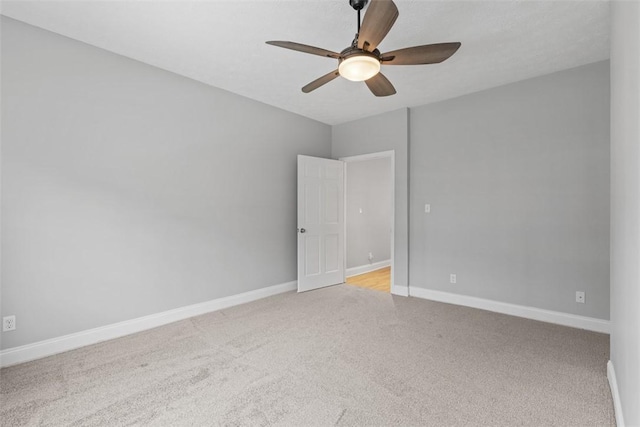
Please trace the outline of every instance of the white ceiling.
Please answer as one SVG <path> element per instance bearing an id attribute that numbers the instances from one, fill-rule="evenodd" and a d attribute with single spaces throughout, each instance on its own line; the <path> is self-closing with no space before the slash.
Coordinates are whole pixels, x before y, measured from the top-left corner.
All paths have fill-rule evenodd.
<path id="1" fill-rule="evenodd" d="M 346 0 L 315 0 L 103 1 L 3 1 L 1 14 L 191 78 L 329 124 L 336 124 L 404 107 L 413 107 L 520 80 L 609 58 L 609 4 L 605 1 L 429 1 L 395 0 L 401 15 L 379 49 L 383 52 L 410 46 L 442 42 L 460 41 L 463 45 L 453 57 L 438 65 L 408 66 L 383 66 L 383 73 L 395 84 L 398 94 L 385 98 L 375 98 L 363 84 L 339 78 L 309 94 L 302 94 L 300 87 L 338 67 L 335 60 L 266 45 L 266 40 L 289 40 L 339 52 L 350 44 L 356 31 L 356 14 Z"/>

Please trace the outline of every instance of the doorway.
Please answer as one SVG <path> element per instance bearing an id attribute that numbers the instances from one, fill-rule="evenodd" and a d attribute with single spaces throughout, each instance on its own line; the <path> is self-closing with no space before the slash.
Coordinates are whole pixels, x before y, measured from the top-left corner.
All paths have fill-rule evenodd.
<path id="1" fill-rule="evenodd" d="M 345 268 L 347 284 L 389 293 L 393 285 L 394 212 L 394 150 L 376 153 L 340 158 L 345 164 Z"/>

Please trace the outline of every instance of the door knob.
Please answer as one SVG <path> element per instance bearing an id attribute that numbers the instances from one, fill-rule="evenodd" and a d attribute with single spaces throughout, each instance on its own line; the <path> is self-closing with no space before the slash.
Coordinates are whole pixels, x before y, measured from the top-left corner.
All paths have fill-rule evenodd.
<path id="1" fill-rule="evenodd" d="M 301 228 L 299 229 L 300 233 L 305 233 L 306 231 L 306 229 L 305 228 Z"/>

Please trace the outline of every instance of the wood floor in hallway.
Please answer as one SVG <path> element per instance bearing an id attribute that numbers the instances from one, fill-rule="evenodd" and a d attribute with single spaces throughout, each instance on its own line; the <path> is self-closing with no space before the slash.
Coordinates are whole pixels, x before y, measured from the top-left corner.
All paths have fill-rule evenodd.
<path id="1" fill-rule="evenodd" d="M 386 267 L 367 273 L 349 277 L 345 280 L 347 284 L 370 289 L 381 291 L 389 293 L 390 291 L 391 267 Z"/>

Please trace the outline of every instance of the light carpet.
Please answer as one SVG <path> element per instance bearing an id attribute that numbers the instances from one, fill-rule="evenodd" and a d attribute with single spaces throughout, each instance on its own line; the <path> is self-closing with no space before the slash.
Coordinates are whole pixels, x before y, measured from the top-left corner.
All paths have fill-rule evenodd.
<path id="1" fill-rule="evenodd" d="M 37 425 L 117 426 L 132 425 L 187 426 L 209 425 L 356 426 L 368 425 L 436 426 L 471 425 L 502 426 L 615 426 L 612 402 L 606 376 L 609 340 L 606 335 L 473 309 L 341 285 L 301 294 L 287 293 L 2 370 L 0 422 L 4 426 Z"/>

